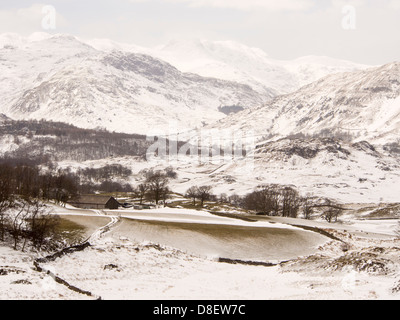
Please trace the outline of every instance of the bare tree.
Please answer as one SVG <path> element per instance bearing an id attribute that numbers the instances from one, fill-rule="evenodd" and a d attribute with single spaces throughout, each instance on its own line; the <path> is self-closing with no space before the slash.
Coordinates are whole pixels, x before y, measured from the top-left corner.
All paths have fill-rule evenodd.
<path id="1" fill-rule="evenodd" d="M 24 233 L 24 225 L 26 221 L 25 220 L 28 214 L 29 213 L 26 213 L 30 210 L 26 210 L 27 203 L 25 202 L 24 202 L 19 210 L 18 214 L 17 212 L 13 217 L 10 217 L 10 221 L 9 226 L 10 233 L 14 241 L 14 250 L 18 250 L 18 245 Z"/>
<path id="2" fill-rule="evenodd" d="M 259 189 L 248 194 L 241 200 L 243 208 L 250 210 L 258 212 L 256 213 L 272 216 L 276 216 L 280 215 L 284 217 L 289 217 L 296 218 L 301 205 L 301 199 L 296 189 L 291 186 L 284 186 L 273 184 L 259 187 Z"/>
<path id="3" fill-rule="evenodd" d="M 285 217 L 297 218 L 298 211 L 300 206 L 300 199 L 297 190 L 291 187 L 284 187 L 281 192 L 282 196 L 282 216 Z"/>
<path id="4" fill-rule="evenodd" d="M 78 191 L 77 184 L 78 184 L 73 176 L 65 174 L 60 172 L 54 179 L 54 193 L 53 197 L 57 202 L 65 205 L 68 201 L 77 197 Z"/>
<path id="5" fill-rule="evenodd" d="M 261 190 L 257 190 L 245 196 L 243 200 L 243 204 L 246 209 L 255 211 L 262 214 L 267 215 L 278 215 L 280 210 L 281 204 L 280 206 L 281 196 L 280 189 L 275 185 L 269 185 L 267 186 L 263 186 Z"/>
<path id="6" fill-rule="evenodd" d="M 13 199 L 11 183 L 12 177 L 11 168 L 6 165 L 0 167 L 0 241 L 4 241 L 6 222 L 6 213 L 7 209 L 11 207 L 13 203 Z"/>
<path id="7" fill-rule="evenodd" d="M 342 211 L 338 209 L 333 207 L 328 207 L 326 211 L 324 212 L 323 217 L 326 221 L 330 223 L 335 222 L 337 222 L 339 215 L 340 217 L 341 212 Z"/>
<path id="8" fill-rule="evenodd" d="M 331 200 L 330 199 L 326 199 L 326 203 L 322 206 L 327 208 L 322 215 L 322 219 L 323 217 L 327 222 L 331 223 L 333 222 L 337 222 L 338 218 L 343 212 L 345 209 L 339 205 L 335 203 Z"/>
<path id="9" fill-rule="evenodd" d="M 136 192 L 140 200 L 140 205 L 144 204 L 143 203 L 143 199 L 145 198 L 146 194 L 146 193 L 149 189 L 149 185 L 146 183 L 142 183 L 136 188 Z"/>
<path id="10" fill-rule="evenodd" d="M 230 204 L 236 207 L 240 207 L 243 201 L 242 197 L 236 194 L 232 194 L 234 195 L 229 196 L 228 200 Z"/>
<path id="11" fill-rule="evenodd" d="M 312 199 L 309 197 L 305 197 L 301 199 L 301 203 L 304 219 L 308 219 L 307 220 L 311 219 L 312 215 L 314 211 L 314 207 Z"/>
<path id="12" fill-rule="evenodd" d="M 59 217 L 52 214 L 46 208 L 41 202 L 34 200 L 31 205 L 29 211 L 28 228 L 28 236 L 32 242 L 32 246 L 39 250 L 44 246 L 46 238 L 50 243 L 57 239 L 57 232 L 56 228 L 59 223 Z"/>
<path id="13" fill-rule="evenodd" d="M 168 182 L 169 182 L 168 178 L 164 173 L 160 172 L 156 172 L 151 175 L 149 175 L 145 183 L 149 186 L 149 190 L 148 194 L 151 200 L 152 199 L 158 205 L 159 201 L 163 198 L 163 193 L 165 193 L 165 189 L 168 188 Z"/>
<path id="14" fill-rule="evenodd" d="M 201 207 L 205 206 L 204 205 L 204 202 L 210 199 L 212 195 L 211 191 L 212 189 L 212 187 L 210 186 L 202 186 L 198 187 L 198 197 L 200 201 Z"/>
<path id="15" fill-rule="evenodd" d="M 195 207 L 196 203 L 196 200 L 198 197 L 199 192 L 198 187 L 194 186 L 192 186 L 187 190 L 185 195 L 187 198 L 191 198 L 193 200 L 193 204 Z"/>

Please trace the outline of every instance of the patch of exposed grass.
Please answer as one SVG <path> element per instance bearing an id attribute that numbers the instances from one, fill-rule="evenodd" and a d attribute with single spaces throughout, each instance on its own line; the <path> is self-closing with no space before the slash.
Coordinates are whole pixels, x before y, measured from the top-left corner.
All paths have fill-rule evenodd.
<path id="1" fill-rule="evenodd" d="M 69 245 L 77 244 L 78 243 L 84 240 L 85 234 L 87 230 L 85 227 L 77 223 L 65 218 L 61 218 L 57 227 L 57 231 L 61 238 Z"/>
<path id="2" fill-rule="evenodd" d="M 381 218 L 379 219 L 388 218 L 399 218 L 400 216 L 400 204 L 389 204 L 383 208 L 379 208 L 371 212 L 368 216 L 368 218 Z"/>

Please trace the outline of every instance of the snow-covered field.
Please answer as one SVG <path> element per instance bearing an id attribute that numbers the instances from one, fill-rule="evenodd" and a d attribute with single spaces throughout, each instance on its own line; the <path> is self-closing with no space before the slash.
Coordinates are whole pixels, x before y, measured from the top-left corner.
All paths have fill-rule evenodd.
<path id="1" fill-rule="evenodd" d="M 327 224 L 320 221 L 288 220 L 277 218 L 275 228 L 298 229 L 285 223 L 290 223 L 300 225 L 317 226 L 327 231 L 338 239 L 325 238 L 315 249 L 313 253 L 295 258 L 287 262 L 268 267 L 251 265 L 222 263 L 214 257 L 195 254 L 150 241 L 138 241 L 121 231 L 122 220 L 113 225 L 108 232 L 91 240 L 91 246 L 82 251 L 68 254 L 52 262 L 42 263 L 41 267 L 51 272 L 76 287 L 92 293 L 92 297 L 76 293 L 55 282 L 52 276 L 33 270 L 34 255 L 27 253 L 20 253 L 4 247 L 0 248 L 0 299 L 93 299 L 99 297 L 103 299 L 149 299 L 176 300 L 197 299 L 234 300 L 238 299 L 251 300 L 280 299 L 398 299 L 400 295 L 400 280 L 399 265 L 400 242 L 395 236 L 396 224 L 392 221 L 369 220 L 368 222 L 356 220 L 349 216 L 340 224 Z M 168 212 L 161 210 L 159 218 L 156 212 L 148 213 L 154 220 L 165 223 Z M 244 229 L 249 222 L 225 218 L 225 223 L 231 220 L 232 227 L 240 223 Z M 197 212 L 193 219 L 203 218 L 211 223 L 212 218 L 206 213 Z M 271 228 L 270 221 L 257 222 L 258 228 Z M 193 212 L 183 210 L 181 215 L 191 215 Z M 213 223 L 218 224 L 219 216 Z"/>

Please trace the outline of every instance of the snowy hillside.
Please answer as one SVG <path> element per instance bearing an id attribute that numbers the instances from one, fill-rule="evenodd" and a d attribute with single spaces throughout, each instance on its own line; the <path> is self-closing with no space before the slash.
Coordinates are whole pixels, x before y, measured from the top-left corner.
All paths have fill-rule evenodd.
<path id="1" fill-rule="evenodd" d="M 276 95 L 292 92 L 325 76 L 341 72 L 348 72 L 365 69 L 369 66 L 343 60 L 320 56 L 307 56 L 292 60 L 279 60 L 270 58 L 262 49 L 252 47 L 233 41 L 210 41 L 202 39 L 182 40 L 173 40 L 164 45 L 153 48 L 145 48 L 132 44 L 120 43 L 106 39 L 80 39 L 85 43 L 90 45 L 98 50 L 111 52 L 118 51 L 147 54 L 161 59 L 168 62 L 183 72 L 195 73 L 205 77 L 211 77 L 250 85 L 253 89 L 262 94 L 272 89 Z"/>
<path id="2" fill-rule="evenodd" d="M 344 203 L 395 203 L 399 202 L 398 189 L 400 162 L 400 154 L 387 152 L 384 148 L 372 145 L 367 142 L 348 143 L 334 139 L 318 139 L 284 139 L 272 142 L 268 141 L 258 144 L 254 152 L 250 152 L 246 157 L 236 158 L 229 162 L 224 158 L 217 157 L 206 159 L 202 162 L 196 157 L 173 159 L 168 160 L 142 161 L 129 157 L 122 157 L 80 162 L 66 160 L 58 162 L 58 167 L 64 169 L 70 168 L 74 172 L 80 168 L 98 168 L 110 164 L 117 164 L 131 169 L 132 175 L 123 181 L 136 186 L 145 181 L 144 173 L 151 169 L 155 171 L 164 169 L 170 165 L 177 177 L 169 181 L 170 188 L 175 192 L 185 194 L 189 187 L 211 185 L 213 194 L 218 196 L 222 194 L 243 196 L 255 190 L 258 186 L 270 184 L 289 185 L 294 186 L 303 196 L 310 195 L 329 198 Z"/>
<path id="3" fill-rule="evenodd" d="M 0 95 L 3 99 L 1 112 L 14 119 L 41 119 L 62 121 L 86 128 L 102 127 L 111 130 L 133 133 L 148 133 L 149 128 L 156 129 L 165 129 L 172 124 L 184 128 L 193 128 L 222 118 L 226 115 L 218 111 L 218 107 L 225 106 L 238 105 L 246 107 L 254 107 L 267 101 L 275 94 L 270 90 L 261 95 L 248 86 L 230 81 L 206 78 L 193 74 L 183 73 L 171 65 L 148 55 L 118 51 L 108 52 L 99 51 L 71 36 L 65 35 L 57 35 L 43 38 L 34 41 L 8 35 L 1 38 L 0 60 L 1 82 L 5 84 L 0 90 Z"/>
<path id="4" fill-rule="evenodd" d="M 382 143 L 398 140 L 400 132 L 400 62 L 396 62 L 376 68 L 372 68 L 362 71 L 331 75 L 304 87 L 294 93 L 278 97 L 266 105 L 250 110 L 246 110 L 222 120 L 215 127 L 231 127 L 244 130 L 249 129 L 262 136 L 276 135 L 281 137 L 292 134 L 301 133 L 308 135 L 318 134 L 322 131 L 340 132 L 352 135 L 359 140 L 366 140 L 372 142 Z"/>
<path id="5" fill-rule="evenodd" d="M 192 170 L 189 166 L 182 166 L 181 171 L 177 170 L 179 176 L 183 181 L 186 177 L 189 182 L 174 186 L 176 190 L 185 192 L 189 185 L 213 184 L 215 194 L 227 193 L 243 195 L 250 192 L 259 185 L 268 184 L 295 185 L 303 195 L 309 194 L 335 199 L 344 203 L 360 202 L 365 203 L 394 202 L 398 201 L 398 190 L 397 185 L 399 180 L 400 156 L 392 155 L 365 142 L 351 144 L 332 139 L 284 139 L 274 142 L 267 142 L 257 145 L 256 150 L 243 159 L 221 165 L 208 166 L 208 172 L 203 165 Z"/>
<path id="6" fill-rule="evenodd" d="M 77 41 L 72 36 L 60 35 L 46 38 L 45 34 L 36 34 L 26 39 L 14 34 L 4 34 L 0 36 L 0 80 L 2 84 L 0 87 L 0 94 L 2 101 L 1 111 L 11 117 L 8 110 L 12 103 L 30 89 L 41 84 L 46 78 L 50 77 L 58 71 L 72 65 L 78 65 L 90 57 L 96 54 L 96 50 L 84 44 Z"/>
<path id="7" fill-rule="evenodd" d="M 248 84 L 259 90 L 272 87 L 279 95 L 292 92 L 325 76 L 341 72 L 349 72 L 364 69 L 368 66 L 326 57 L 310 56 L 287 61 L 272 59 L 261 49 L 248 47 L 242 44 L 231 41 L 219 41 L 193 40 L 191 41 L 172 41 L 166 45 L 158 48 L 154 54 L 169 62 L 183 71 L 192 72 L 202 75 L 226 79 Z"/>
<path id="8" fill-rule="evenodd" d="M 242 109 L 254 108 L 266 103 L 279 94 L 290 92 L 323 76 L 337 72 L 364 69 L 365 66 L 323 57 L 306 57 L 291 61 L 280 61 L 271 59 L 260 49 L 252 48 L 230 41 L 216 41 L 172 42 L 165 46 L 154 49 L 143 48 L 132 44 L 123 44 L 104 39 L 82 40 L 70 35 L 37 33 L 26 38 L 13 34 L 0 34 L 0 78 L 2 85 L 0 91 L 3 103 L 0 112 L 14 119 L 42 119 L 67 122 L 84 128 L 104 128 L 121 132 L 147 134 L 149 128 L 163 130 L 173 126 L 182 131 L 198 128 L 224 118 L 227 114 L 221 111 L 223 107 Z"/>
<path id="9" fill-rule="evenodd" d="M 267 142 L 257 145 L 255 152 L 249 156 L 253 161 L 253 181 L 259 184 L 272 183 L 294 185 L 305 195 L 309 193 L 315 195 L 329 197 L 345 203 L 357 202 L 364 203 L 395 202 L 399 200 L 396 186 L 399 179 L 400 157 L 389 154 L 383 150 L 375 147 L 366 142 L 354 143 L 347 143 L 333 139 L 283 139 L 275 142 Z M 230 175 L 234 177 L 244 185 L 247 177 L 243 174 L 247 162 L 239 162 L 226 168 L 221 174 Z"/>

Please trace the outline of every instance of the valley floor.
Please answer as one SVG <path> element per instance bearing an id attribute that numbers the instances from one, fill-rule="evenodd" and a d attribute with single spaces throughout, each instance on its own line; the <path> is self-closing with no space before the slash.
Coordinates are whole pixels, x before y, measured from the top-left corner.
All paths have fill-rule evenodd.
<path id="1" fill-rule="evenodd" d="M 5 247 L 0 247 L 0 299 L 36 299 L 100 299 L 177 300 L 193 299 L 206 300 L 263 300 L 280 299 L 289 300 L 352 299 L 356 300 L 391 299 L 396 300 L 400 298 L 400 241 L 394 235 L 393 222 L 387 221 L 370 220 L 368 224 L 361 220 L 348 222 L 344 224 L 329 224 L 299 220 L 297 222 L 316 226 L 332 235 L 317 247 L 313 253 L 270 266 L 223 263 L 216 258 L 193 254 L 174 248 L 145 241 L 140 241 L 124 236 L 121 232 L 121 219 L 104 234 L 95 233 L 95 237 L 90 240 L 91 246 L 82 251 L 65 255 L 52 262 L 42 263 L 41 267 L 52 272 L 48 274 L 33 270 L 34 255 L 27 253 L 21 253 Z M 70 290 L 65 286 L 54 281 L 54 274 L 76 287 L 91 292 L 93 296 L 87 296 Z M 96 229 L 92 223 L 92 232 Z"/>

